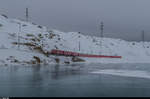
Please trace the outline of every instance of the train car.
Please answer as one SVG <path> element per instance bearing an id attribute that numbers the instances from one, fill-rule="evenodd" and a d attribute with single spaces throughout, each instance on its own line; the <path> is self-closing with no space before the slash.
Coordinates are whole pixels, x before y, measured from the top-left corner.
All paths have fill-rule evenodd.
<path id="1" fill-rule="evenodd" d="M 56 54 L 57 52 L 57 50 L 51 50 L 50 54 Z"/>
<path id="2" fill-rule="evenodd" d="M 68 51 L 58 50 L 54 49 L 52 50 L 51 50 L 50 54 L 60 55 L 63 56 L 61 55 L 66 56 L 76 56 L 83 57 L 96 58 L 122 58 L 122 56 L 113 56 L 99 55 L 95 55 L 85 54 L 74 52 Z"/>

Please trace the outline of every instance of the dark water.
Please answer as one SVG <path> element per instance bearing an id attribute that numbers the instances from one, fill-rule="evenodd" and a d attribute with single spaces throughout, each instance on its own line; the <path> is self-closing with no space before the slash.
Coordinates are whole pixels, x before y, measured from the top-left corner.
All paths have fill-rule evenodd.
<path id="1" fill-rule="evenodd" d="M 92 71 L 101 70 L 113 69 L 118 70 L 138 70 L 150 72 L 150 64 L 92 64 L 86 65 L 82 64 L 84 65 L 73 65 L 61 66 L 63 65 L 39 66 L 0 66 L 0 97 L 54 97 L 60 97 L 64 96 L 65 97 L 69 96 L 76 97 L 83 97 L 81 96 L 88 97 L 110 97 L 115 96 L 119 97 L 121 96 L 126 97 L 139 96 L 145 97 L 150 96 L 150 79 L 146 78 L 130 77 L 119 76 L 103 74 L 93 74 L 91 73 Z"/>

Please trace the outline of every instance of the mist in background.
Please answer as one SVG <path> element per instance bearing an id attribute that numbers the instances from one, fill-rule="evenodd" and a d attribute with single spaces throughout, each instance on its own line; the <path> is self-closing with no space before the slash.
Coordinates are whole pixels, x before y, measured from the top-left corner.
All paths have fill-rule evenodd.
<path id="1" fill-rule="evenodd" d="M 104 34 L 106 37 L 121 38 L 125 39 L 126 40 L 134 40 L 138 41 L 142 40 L 141 33 L 142 30 L 146 31 L 145 32 L 145 39 L 150 42 L 150 0 L 0 0 L 0 14 L 4 14 L 11 18 L 25 19 L 25 8 L 28 7 L 29 9 L 29 21 L 42 25 L 46 26 L 51 29 L 57 29 L 61 31 L 68 32 L 80 32 L 87 35 L 98 36 L 100 36 L 100 22 L 103 21 L 104 23 Z"/>

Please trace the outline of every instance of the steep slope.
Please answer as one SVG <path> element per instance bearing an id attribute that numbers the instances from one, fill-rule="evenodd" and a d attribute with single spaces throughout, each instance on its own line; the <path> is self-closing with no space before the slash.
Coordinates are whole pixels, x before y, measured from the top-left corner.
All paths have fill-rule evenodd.
<path id="1" fill-rule="evenodd" d="M 67 57 L 52 56 L 48 56 L 47 52 L 51 51 L 51 49 L 59 49 L 69 51 L 73 51 L 83 53 L 93 54 L 114 55 L 118 55 L 124 57 L 121 59 L 103 59 L 83 58 L 86 62 L 114 63 L 146 63 L 144 62 L 149 63 L 150 57 L 150 42 L 130 42 L 123 40 L 119 39 L 105 38 L 101 38 L 82 35 L 81 33 L 75 32 L 71 32 L 65 33 L 57 30 L 47 29 L 46 27 L 35 24 L 14 19 L 10 19 L 8 18 L 4 15 L 0 15 L 0 63 L 1 65 L 20 64 L 38 64 L 36 63 L 45 64 L 50 64 L 58 62 L 57 60 L 61 61 L 61 63 L 70 62 L 71 64 L 71 58 Z M 80 51 L 79 48 L 79 44 L 80 46 Z"/>

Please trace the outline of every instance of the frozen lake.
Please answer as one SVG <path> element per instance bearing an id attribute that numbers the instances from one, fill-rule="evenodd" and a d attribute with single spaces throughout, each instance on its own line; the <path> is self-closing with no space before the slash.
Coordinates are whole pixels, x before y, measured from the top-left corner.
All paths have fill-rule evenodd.
<path id="1" fill-rule="evenodd" d="M 150 96 L 150 64 L 87 64 L 78 65 L 70 65 L 64 66 L 60 65 L 42 66 L 0 66 L 0 97 L 21 97 L 19 96 L 26 97 L 49 97 L 72 96 L 79 97 L 77 96 L 96 97 L 103 97 L 108 96 L 106 97 L 119 96 L 127 97 L 130 96 Z"/>

